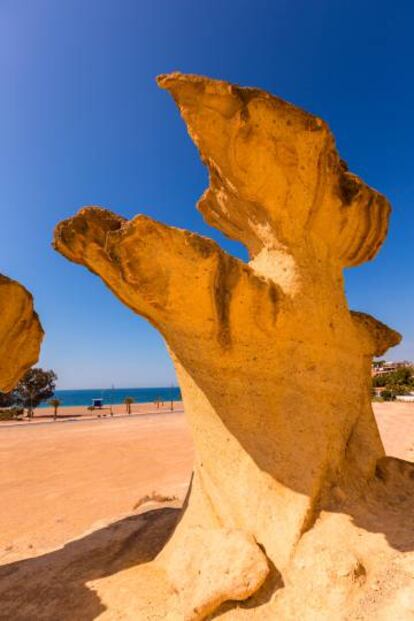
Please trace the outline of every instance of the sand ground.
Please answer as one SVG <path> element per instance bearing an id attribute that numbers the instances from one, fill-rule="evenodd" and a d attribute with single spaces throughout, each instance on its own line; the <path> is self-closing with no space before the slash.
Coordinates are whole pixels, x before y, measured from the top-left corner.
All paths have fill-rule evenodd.
<path id="1" fill-rule="evenodd" d="M 0 565 L 20 559 L 42 554 L 90 531 L 96 530 L 109 523 L 151 507 L 154 503 L 139 504 L 147 495 L 157 494 L 166 499 L 176 497 L 177 501 L 168 504 L 179 506 L 185 496 L 192 467 L 193 450 L 183 414 L 178 412 L 162 413 L 56 423 L 15 425 L 0 428 Z"/>
<path id="2" fill-rule="evenodd" d="M 403 459 L 414 462 L 414 403 L 392 402 L 379 402 L 373 404 L 373 408 L 384 446 L 387 455 Z"/>
<path id="3" fill-rule="evenodd" d="M 111 594 L 112 578 L 118 604 L 136 612 L 147 595 L 147 585 L 137 582 L 135 571 L 152 559 L 163 546 L 174 528 L 190 480 L 193 458 L 192 442 L 183 413 L 166 411 L 145 415 L 142 410 L 133 416 L 120 415 L 106 418 L 70 417 L 59 422 L 31 423 L 0 426 L 0 621 L 92 621 L 100 617 L 113 621 L 124 617 L 106 605 L 105 595 Z M 414 404 L 394 403 L 380 403 L 373 406 L 388 455 L 414 461 Z M 132 572 L 132 584 L 120 593 L 117 577 L 124 570 Z M 151 592 L 151 597 L 159 596 L 161 609 L 164 595 Z M 158 497 L 155 501 L 147 501 L 154 494 Z M 137 600 L 131 603 L 132 594 Z"/>
<path id="4" fill-rule="evenodd" d="M 111 416 L 123 416 L 127 414 L 126 408 L 126 404 L 115 404 L 112 406 L 107 406 L 100 409 L 88 410 L 87 406 L 60 406 L 58 410 L 56 421 L 59 422 L 70 420 L 85 419 L 108 418 Z M 55 420 L 53 407 L 35 408 L 33 418 L 29 420 L 26 416 L 22 420 L 4 421 L 0 421 L 0 429 L 4 426 L 12 424 L 33 424 Z M 171 411 L 171 402 L 167 401 L 159 404 L 153 403 L 133 403 L 131 406 L 131 414 L 145 414 Z M 182 411 L 183 407 L 181 401 L 176 401 L 172 403 L 173 411 Z"/>
<path id="5" fill-rule="evenodd" d="M 131 416 L 120 415 L 125 406 L 117 407 L 118 416 L 102 418 L 61 418 L 59 422 L 40 423 L 39 410 L 36 422 L 0 427 L 0 565 L 42 554 L 84 534 L 121 519 L 161 504 L 179 506 L 185 495 L 191 474 L 193 455 L 191 439 L 180 404 L 175 404 L 176 412 L 168 412 L 168 405 L 154 414 L 143 412 L 155 412 L 152 404 L 134 405 L 136 413 Z M 414 403 L 374 403 L 374 409 L 387 454 L 414 462 Z M 155 493 L 160 496 L 161 503 L 142 503 L 142 499 Z"/>

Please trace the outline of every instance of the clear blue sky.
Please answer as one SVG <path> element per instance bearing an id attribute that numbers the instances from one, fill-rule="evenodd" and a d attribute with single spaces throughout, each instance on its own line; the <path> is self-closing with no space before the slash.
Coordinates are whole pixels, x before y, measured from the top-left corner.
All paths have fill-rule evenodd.
<path id="1" fill-rule="evenodd" d="M 266 89 L 327 119 L 336 135 L 339 150 L 351 169 L 390 198 L 394 208 L 389 237 L 376 261 L 346 272 L 347 292 L 353 308 L 368 312 L 404 333 L 404 343 L 387 356 L 414 359 L 414 240 L 413 205 L 414 183 L 414 2 L 398 0 L 272 0 L 207 1 L 187 0 L 0 0 L 0 271 L 20 280 L 32 291 L 47 335 L 40 364 L 58 371 L 60 388 L 169 385 L 175 376 L 160 336 L 146 322 L 121 305 L 96 277 L 55 253 L 50 246 L 54 225 L 86 204 L 99 204 L 130 218 L 141 211 L 165 222 L 213 236 L 231 252 L 244 257 L 243 250 L 204 224 L 194 205 L 207 184 L 207 176 L 170 97 L 155 85 L 155 75 L 173 70 L 203 74 Z"/>

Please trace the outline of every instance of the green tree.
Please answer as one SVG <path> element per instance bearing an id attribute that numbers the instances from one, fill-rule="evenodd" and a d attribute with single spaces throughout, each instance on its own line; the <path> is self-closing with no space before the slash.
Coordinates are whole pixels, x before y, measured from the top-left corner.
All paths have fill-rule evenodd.
<path id="1" fill-rule="evenodd" d="M 395 396 L 393 394 L 391 390 L 385 389 L 383 390 L 382 390 L 380 394 L 381 398 L 385 401 L 390 401 L 394 400 Z"/>
<path id="2" fill-rule="evenodd" d="M 134 398 L 129 396 L 127 396 L 126 398 L 125 396 L 124 402 L 126 405 L 126 410 L 129 416 L 131 413 L 131 406 L 134 402 Z"/>
<path id="3" fill-rule="evenodd" d="M 0 408 L 6 408 L 11 407 L 14 403 L 13 393 L 6 393 L 0 392 Z"/>
<path id="4" fill-rule="evenodd" d="M 387 384 L 384 389 L 391 391 L 395 396 L 408 394 L 410 391 L 410 387 L 406 385 L 402 384 Z"/>
<path id="5" fill-rule="evenodd" d="M 413 373 L 411 367 L 403 367 L 399 369 L 390 374 L 391 383 L 398 385 L 405 385 L 407 386 L 412 385 Z"/>
<path id="6" fill-rule="evenodd" d="M 398 386 L 405 386 L 408 388 L 414 389 L 413 369 L 410 367 L 401 367 L 395 371 L 388 373 L 381 374 L 373 377 L 373 386 L 378 387 L 384 387 L 389 385 Z"/>
<path id="7" fill-rule="evenodd" d="M 61 400 L 57 398 L 54 398 L 49 401 L 49 405 L 51 405 L 54 409 L 54 419 L 56 420 L 58 412 L 58 409 L 61 404 Z"/>
<path id="8" fill-rule="evenodd" d="M 15 403 L 27 410 L 29 419 L 33 416 L 33 411 L 41 402 L 49 399 L 53 396 L 55 389 L 57 377 L 56 373 L 51 370 L 44 370 L 40 368 L 32 368 L 27 371 L 16 387 L 13 392 L 13 399 Z"/>

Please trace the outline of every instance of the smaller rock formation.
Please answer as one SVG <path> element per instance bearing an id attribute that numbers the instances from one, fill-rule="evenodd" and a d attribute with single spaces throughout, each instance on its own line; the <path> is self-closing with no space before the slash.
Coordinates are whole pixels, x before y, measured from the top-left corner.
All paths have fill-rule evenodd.
<path id="1" fill-rule="evenodd" d="M 168 575 L 171 584 L 179 598 L 183 621 L 199 621 L 215 610 L 226 600 L 241 601 L 247 599 L 261 587 L 268 575 L 270 569 L 265 556 L 256 543 L 253 537 L 240 530 L 222 529 L 207 530 L 195 527 L 188 532 L 181 548 L 175 548 L 169 560 Z M 210 550 L 217 550 L 218 554 L 212 555 Z M 197 568 L 197 577 L 194 576 L 194 568 Z"/>
<path id="2" fill-rule="evenodd" d="M 12 390 L 26 370 L 37 362 L 39 355 L 41 342 L 44 334 L 37 314 L 34 310 L 32 295 L 19 283 L 0 274 L 0 392 L 8 392 Z"/>

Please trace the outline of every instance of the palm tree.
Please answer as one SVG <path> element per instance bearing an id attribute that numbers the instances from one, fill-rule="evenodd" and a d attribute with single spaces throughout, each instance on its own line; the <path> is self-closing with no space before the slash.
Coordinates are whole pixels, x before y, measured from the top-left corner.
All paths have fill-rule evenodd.
<path id="1" fill-rule="evenodd" d="M 54 409 L 54 418 L 56 421 L 58 409 L 61 404 L 61 400 L 57 398 L 54 398 L 49 401 L 49 405 L 53 407 Z"/>
<path id="2" fill-rule="evenodd" d="M 131 406 L 133 402 L 134 404 L 134 398 L 129 396 L 127 396 L 126 398 L 125 396 L 124 402 L 126 405 L 126 410 L 129 416 L 131 413 Z"/>

